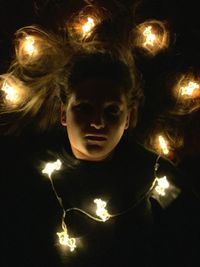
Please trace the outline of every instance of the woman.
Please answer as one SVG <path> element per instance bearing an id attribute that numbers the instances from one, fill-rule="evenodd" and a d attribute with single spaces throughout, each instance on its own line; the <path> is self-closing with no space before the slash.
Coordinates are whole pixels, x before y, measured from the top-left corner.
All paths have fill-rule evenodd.
<path id="1" fill-rule="evenodd" d="M 16 266 L 131 266 L 139 262 L 139 266 L 160 266 L 160 261 L 165 258 L 164 246 L 168 253 L 173 253 L 165 261 L 165 266 L 171 266 L 172 258 L 176 267 L 180 265 L 183 246 L 179 241 L 180 235 L 186 243 L 191 241 L 188 235 L 182 236 L 182 231 L 175 232 L 172 242 L 180 248 L 174 253 L 169 247 L 168 231 L 174 230 L 174 224 L 170 225 L 171 220 L 177 219 L 176 223 L 181 227 L 189 228 L 190 221 L 186 226 L 182 224 L 182 219 L 186 217 L 182 212 L 178 199 L 185 199 L 181 193 L 179 175 L 170 162 L 163 159 L 151 151 L 147 150 L 135 141 L 134 130 L 138 117 L 138 111 L 143 101 L 143 95 L 138 83 L 136 72 L 131 54 L 127 57 L 121 57 L 122 51 L 116 54 L 117 49 L 95 49 L 77 49 L 62 61 L 63 65 L 56 71 L 52 71 L 50 62 L 45 72 L 45 64 L 37 73 L 37 64 L 26 64 L 22 66 L 15 64 L 13 73 L 17 74 L 25 84 L 36 88 L 31 98 L 26 99 L 20 111 L 29 115 L 35 112 L 37 119 L 43 122 L 39 125 L 45 126 L 46 121 L 51 121 L 51 113 L 45 113 L 45 109 L 51 111 L 51 106 L 61 110 L 61 123 L 65 131 L 64 139 L 55 139 L 56 146 L 50 150 L 50 143 L 46 143 L 51 154 L 41 155 L 41 150 L 46 151 L 46 145 L 33 147 L 32 156 L 24 157 L 24 153 L 31 155 L 28 145 L 19 155 L 12 169 L 6 169 L 3 174 L 3 190 L 10 193 L 3 203 L 4 213 L 4 249 L 15 255 L 14 260 Z M 165 175 L 170 178 L 172 183 L 167 196 L 163 198 L 155 190 L 159 178 Z M 100 213 L 95 214 L 95 207 L 99 202 L 103 205 L 100 209 L 106 217 L 101 217 Z M 13 258 L 4 258 L 3 266 L 12 266 Z M 57 171 L 43 167 L 50 160 Z M 38 172 L 35 167 L 37 162 L 35 155 L 42 161 Z M 191 253 L 189 252 L 184 258 L 184 262 L 191 261 Z M 180 217 L 176 218 L 176 208 L 177 204 Z M 187 200 L 193 201 L 191 194 L 187 194 Z M 192 201 L 184 211 L 191 209 Z M 14 175 L 20 179 L 9 179 Z M 40 106 L 30 105 L 31 101 Z M 56 61 L 52 66 L 58 68 Z M 39 82 L 43 87 L 39 91 Z M 48 179 L 43 178 L 47 173 Z M 45 90 L 50 85 L 49 91 Z"/>

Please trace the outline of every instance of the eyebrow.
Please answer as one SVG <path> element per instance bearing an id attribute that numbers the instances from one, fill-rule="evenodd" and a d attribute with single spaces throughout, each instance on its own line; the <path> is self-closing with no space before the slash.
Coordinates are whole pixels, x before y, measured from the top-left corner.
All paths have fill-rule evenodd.
<path id="1" fill-rule="evenodd" d="M 120 98 L 119 100 L 107 101 L 103 102 L 108 105 L 111 104 L 122 104 L 122 100 Z"/>
<path id="2" fill-rule="evenodd" d="M 93 99 L 90 99 L 82 97 L 78 97 L 73 100 L 78 103 L 80 102 L 91 103 L 91 102 L 94 103 Z M 103 101 L 101 101 L 105 104 L 121 104 L 123 102 L 122 99 L 118 98 L 120 99 L 112 100 L 106 100 L 106 99 Z"/>

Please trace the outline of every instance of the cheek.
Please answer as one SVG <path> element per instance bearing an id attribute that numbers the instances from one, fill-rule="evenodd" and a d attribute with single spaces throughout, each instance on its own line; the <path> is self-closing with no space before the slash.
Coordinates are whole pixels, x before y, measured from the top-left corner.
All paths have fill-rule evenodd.
<path id="1" fill-rule="evenodd" d="M 66 126 L 68 137 L 71 144 L 71 145 L 76 146 L 81 142 L 85 126 L 85 121 L 79 116 L 78 116 L 72 112 L 69 112 L 67 115 Z"/>
<path id="2" fill-rule="evenodd" d="M 119 117 L 118 117 L 111 119 L 108 121 L 108 125 L 110 125 L 110 127 L 118 131 L 119 129 L 119 131 L 124 129 L 126 125 L 127 120 L 127 116 L 124 114 L 123 114 Z"/>
<path id="3" fill-rule="evenodd" d="M 69 112 L 68 119 L 71 123 L 71 124 L 78 125 L 76 126 L 81 127 L 82 125 L 86 125 L 88 123 L 89 119 L 90 116 L 86 114 L 84 114 L 80 112 Z"/>
<path id="4" fill-rule="evenodd" d="M 73 113 L 69 113 L 71 112 L 67 113 L 66 125 L 67 127 L 68 133 L 69 135 L 72 134 L 76 133 L 78 129 L 80 124 L 79 123 L 79 122 L 76 117 L 76 116 L 73 115 Z"/>
<path id="5" fill-rule="evenodd" d="M 70 144 L 72 147 L 76 147 L 79 146 L 80 140 L 80 132 L 79 127 L 73 119 L 72 121 L 70 117 L 69 119 L 68 117 L 67 122 L 66 128 L 68 137 Z"/>

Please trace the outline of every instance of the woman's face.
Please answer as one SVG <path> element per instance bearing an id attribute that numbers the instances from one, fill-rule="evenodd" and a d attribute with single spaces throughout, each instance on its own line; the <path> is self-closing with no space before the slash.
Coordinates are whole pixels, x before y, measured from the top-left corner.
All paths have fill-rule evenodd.
<path id="1" fill-rule="evenodd" d="M 75 157 L 79 159 L 91 161 L 98 161 L 105 160 L 112 152 L 121 139 L 125 129 L 127 129 L 129 125 L 130 113 L 127 106 L 127 101 L 125 95 L 120 93 L 120 88 L 114 81 L 106 79 L 97 78 L 93 79 L 87 79 L 77 85 L 70 97 L 67 106 L 62 105 L 61 116 L 61 124 L 66 127 L 67 132 L 72 151 Z"/>

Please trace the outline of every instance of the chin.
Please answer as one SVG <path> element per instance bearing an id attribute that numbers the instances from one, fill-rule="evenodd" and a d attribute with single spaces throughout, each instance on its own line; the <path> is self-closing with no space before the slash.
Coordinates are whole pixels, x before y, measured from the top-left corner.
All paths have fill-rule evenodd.
<path id="1" fill-rule="evenodd" d="M 91 146 L 89 150 L 88 148 L 86 153 L 85 154 L 85 155 L 87 159 L 85 160 L 96 161 L 102 161 L 108 158 L 111 153 L 110 151 L 106 151 L 99 147 L 93 147 L 91 148 Z"/>

